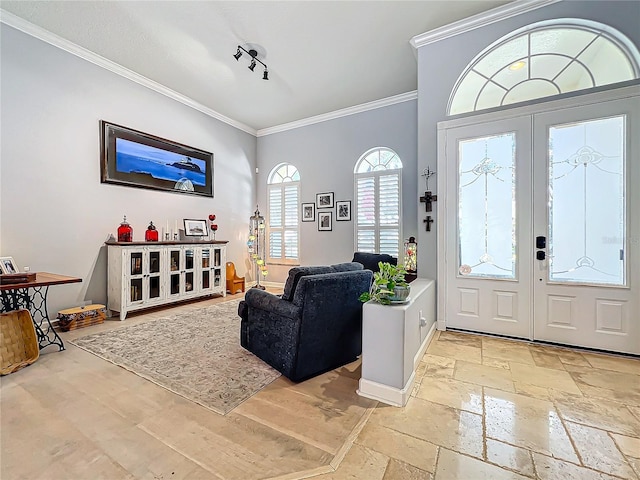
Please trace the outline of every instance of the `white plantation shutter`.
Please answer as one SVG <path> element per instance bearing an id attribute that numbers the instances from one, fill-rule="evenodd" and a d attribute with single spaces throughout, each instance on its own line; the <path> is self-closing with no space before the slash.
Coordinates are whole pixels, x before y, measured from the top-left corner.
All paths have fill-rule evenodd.
<path id="1" fill-rule="evenodd" d="M 284 245 L 285 243 L 284 256 L 285 259 L 294 260 L 298 258 L 298 206 L 299 198 L 298 191 L 299 189 L 298 184 L 286 186 L 284 190 L 284 223 L 285 227 L 284 234 Z"/>
<path id="2" fill-rule="evenodd" d="M 356 205 L 356 250 L 361 252 L 382 253 L 398 256 L 400 249 L 401 231 L 400 227 L 401 211 L 401 187 L 400 180 L 402 163 L 395 153 L 388 149 L 374 149 L 362 156 L 356 167 Z M 393 158 L 393 162 L 388 162 L 389 158 Z"/>
<path id="3" fill-rule="evenodd" d="M 273 169 L 271 174 L 268 188 L 269 212 L 268 224 L 269 254 L 268 262 L 282 263 L 297 262 L 299 255 L 298 211 L 299 197 L 299 174 L 293 165 L 283 164 Z"/>
<path id="4" fill-rule="evenodd" d="M 399 175 L 396 173 L 392 175 L 381 175 L 378 177 L 379 183 L 379 201 L 380 205 L 379 212 L 379 224 L 382 226 L 399 226 Z"/>

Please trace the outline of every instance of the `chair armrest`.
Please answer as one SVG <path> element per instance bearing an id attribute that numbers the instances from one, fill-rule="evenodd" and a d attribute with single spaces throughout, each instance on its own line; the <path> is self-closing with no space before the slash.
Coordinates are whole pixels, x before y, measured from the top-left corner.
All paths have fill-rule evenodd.
<path id="1" fill-rule="evenodd" d="M 288 318 L 295 319 L 299 318 L 300 314 L 300 308 L 290 302 L 268 292 L 256 288 L 252 288 L 247 291 L 245 295 L 245 301 L 248 307 L 265 311 L 279 316 L 283 316 Z"/>

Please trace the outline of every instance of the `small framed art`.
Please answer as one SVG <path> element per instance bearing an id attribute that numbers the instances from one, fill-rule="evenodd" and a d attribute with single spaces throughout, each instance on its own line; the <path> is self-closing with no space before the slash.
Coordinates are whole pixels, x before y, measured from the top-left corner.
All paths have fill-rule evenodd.
<path id="1" fill-rule="evenodd" d="M 351 201 L 337 201 L 336 204 L 336 221 L 351 221 Z"/>
<path id="2" fill-rule="evenodd" d="M 208 229 L 206 220 L 184 219 L 184 226 L 185 236 L 204 236 L 208 235 Z"/>
<path id="3" fill-rule="evenodd" d="M 302 216 L 302 222 L 311 222 L 315 221 L 315 204 L 313 203 L 302 203 L 301 205 L 302 213 L 301 218 Z"/>
<path id="4" fill-rule="evenodd" d="M 318 231 L 332 231 L 332 212 L 322 212 L 318 211 Z"/>
<path id="5" fill-rule="evenodd" d="M 329 192 L 323 193 L 316 194 L 316 203 L 318 209 L 330 208 L 334 208 L 334 192 Z"/>
<path id="6" fill-rule="evenodd" d="M 12 257 L 0 257 L 0 273 L 5 274 L 12 274 L 19 273 L 19 270 Z"/>

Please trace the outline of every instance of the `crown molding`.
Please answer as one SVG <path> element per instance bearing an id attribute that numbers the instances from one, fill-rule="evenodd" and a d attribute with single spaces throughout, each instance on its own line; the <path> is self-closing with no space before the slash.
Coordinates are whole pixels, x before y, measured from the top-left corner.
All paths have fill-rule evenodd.
<path id="1" fill-rule="evenodd" d="M 223 115 L 161 84 L 141 75 L 57 35 L 31 23 L 5 10 L 0 9 L 0 22 L 76 56 L 154 91 L 240 130 L 255 136 L 257 132 L 254 128 Z"/>
<path id="2" fill-rule="evenodd" d="M 504 20 L 540 8 L 559 2 L 560 0 L 517 0 L 512 2 L 458 21 L 415 36 L 409 42 L 416 50 L 421 47 L 447 38 Z"/>
<path id="3" fill-rule="evenodd" d="M 307 118 L 288 123 L 262 129 L 257 131 L 257 137 L 259 137 L 294 129 L 339 118 L 380 108 L 417 99 L 417 90 L 409 92 L 346 108 Z"/>

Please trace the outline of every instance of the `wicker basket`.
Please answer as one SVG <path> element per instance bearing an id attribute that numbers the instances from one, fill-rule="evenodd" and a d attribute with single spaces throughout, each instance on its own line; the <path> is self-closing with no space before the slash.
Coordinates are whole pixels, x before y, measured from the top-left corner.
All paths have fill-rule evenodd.
<path id="1" fill-rule="evenodd" d="M 39 347 L 33 322 L 30 314 L 28 310 L 18 310 L 7 313 L 0 314 L 0 375 L 6 375 L 14 372 L 35 362 L 39 357 Z"/>

